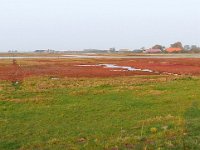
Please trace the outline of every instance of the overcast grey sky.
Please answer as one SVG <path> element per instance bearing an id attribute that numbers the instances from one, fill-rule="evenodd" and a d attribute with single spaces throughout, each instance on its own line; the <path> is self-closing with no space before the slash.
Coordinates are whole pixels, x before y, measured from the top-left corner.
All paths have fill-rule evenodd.
<path id="1" fill-rule="evenodd" d="M 139 48 L 143 46 L 152 46 L 155 44 L 162 44 L 167 46 L 171 43 L 178 41 L 181 41 L 185 44 L 200 44 L 200 0 L 0 0 L 0 51 L 5 51 L 13 49 L 24 50 L 46 49 L 67 50 L 69 49 L 74 50 L 88 48 L 97 48 L 102 49 L 111 47 L 122 48 Z"/>

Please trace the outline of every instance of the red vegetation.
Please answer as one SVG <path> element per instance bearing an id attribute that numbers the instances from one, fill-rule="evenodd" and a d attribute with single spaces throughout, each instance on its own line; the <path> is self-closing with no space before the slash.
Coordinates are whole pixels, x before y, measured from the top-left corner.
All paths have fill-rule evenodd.
<path id="1" fill-rule="evenodd" d="M 91 60 L 87 59 L 83 60 L 73 60 L 69 62 L 62 60 L 26 60 L 28 65 L 18 65 L 16 61 L 16 63 L 4 64 L 0 63 L 0 80 L 5 80 L 16 81 L 21 80 L 26 77 L 33 76 L 46 76 L 44 75 L 55 77 L 108 77 L 121 76 L 144 75 L 151 75 L 168 73 L 179 74 L 196 75 L 200 75 L 200 59 L 196 58 L 191 59 L 187 58 L 188 59 L 181 58 L 177 59 L 167 58 L 158 59 L 152 58 L 146 59 L 138 58 L 136 59 L 96 59 Z M 134 71 L 111 71 L 114 70 L 123 70 L 121 69 L 117 69 L 105 68 L 101 66 L 76 66 L 82 64 L 89 64 L 93 65 L 97 64 L 101 64 L 103 63 L 115 64 L 121 66 L 130 66 L 135 68 L 144 69 L 149 69 L 155 71 L 151 73 L 150 72 Z"/>

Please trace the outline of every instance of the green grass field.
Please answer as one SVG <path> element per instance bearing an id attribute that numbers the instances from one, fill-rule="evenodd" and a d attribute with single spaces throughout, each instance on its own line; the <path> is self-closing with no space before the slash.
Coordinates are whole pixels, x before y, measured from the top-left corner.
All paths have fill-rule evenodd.
<path id="1" fill-rule="evenodd" d="M 134 149 L 138 150 L 171 149 L 200 149 L 200 77 L 146 76 L 136 76 L 134 77 L 96 78 L 82 78 L 78 79 L 68 78 L 55 79 L 48 77 L 42 77 L 28 78 L 18 84 L 13 84 L 6 81 L 0 81 L 0 149 L 4 150 L 17 149 L 23 150 L 30 149 L 73 149 L 97 150 L 99 149 L 118 150 Z"/>

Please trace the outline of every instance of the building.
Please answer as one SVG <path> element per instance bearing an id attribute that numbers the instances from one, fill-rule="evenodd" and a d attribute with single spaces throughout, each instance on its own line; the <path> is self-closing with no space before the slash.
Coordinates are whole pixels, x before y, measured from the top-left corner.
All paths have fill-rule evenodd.
<path id="1" fill-rule="evenodd" d="M 131 52 L 136 53 L 143 53 L 144 50 L 140 49 L 135 49 Z"/>
<path id="2" fill-rule="evenodd" d="M 159 53 L 163 52 L 159 49 L 148 49 L 143 52 L 145 53 Z"/>
<path id="3" fill-rule="evenodd" d="M 192 44 L 191 49 L 197 49 L 198 48 L 197 45 L 193 45 Z"/>
<path id="4" fill-rule="evenodd" d="M 175 48 L 169 47 L 171 48 L 167 48 L 166 51 L 169 53 L 177 52 L 181 52 L 183 50 L 180 48 Z"/>
<path id="5" fill-rule="evenodd" d="M 191 49 L 190 45 L 185 45 L 184 48 L 184 50 L 190 50 Z"/>
<path id="6" fill-rule="evenodd" d="M 84 49 L 83 52 L 86 53 L 108 53 L 110 51 L 108 50 L 93 49 Z"/>
<path id="7" fill-rule="evenodd" d="M 47 49 L 49 50 L 36 50 L 33 52 L 38 53 L 55 53 L 55 50 Z"/>
<path id="8" fill-rule="evenodd" d="M 47 51 L 45 50 L 36 50 L 33 52 L 38 53 L 45 53 Z"/>
<path id="9" fill-rule="evenodd" d="M 132 50 L 128 49 L 119 49 L 119 52 L 130 52 Z"/>
<path id="10" fill-rule="evenodd" d="M 109 51 L 111 53 L 116 52 L 116 49 L 114 48 L 110 48 Z"/>

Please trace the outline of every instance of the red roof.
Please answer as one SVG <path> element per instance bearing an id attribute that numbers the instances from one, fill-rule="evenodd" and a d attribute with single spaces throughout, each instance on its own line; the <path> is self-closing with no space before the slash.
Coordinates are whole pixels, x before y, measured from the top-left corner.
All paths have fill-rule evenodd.
<path id="1" fill-rule="evenodd" d="M 181 48 L 167 48 L 166 51 L 169 52 L 178 52 L 182 50 Z"/>

